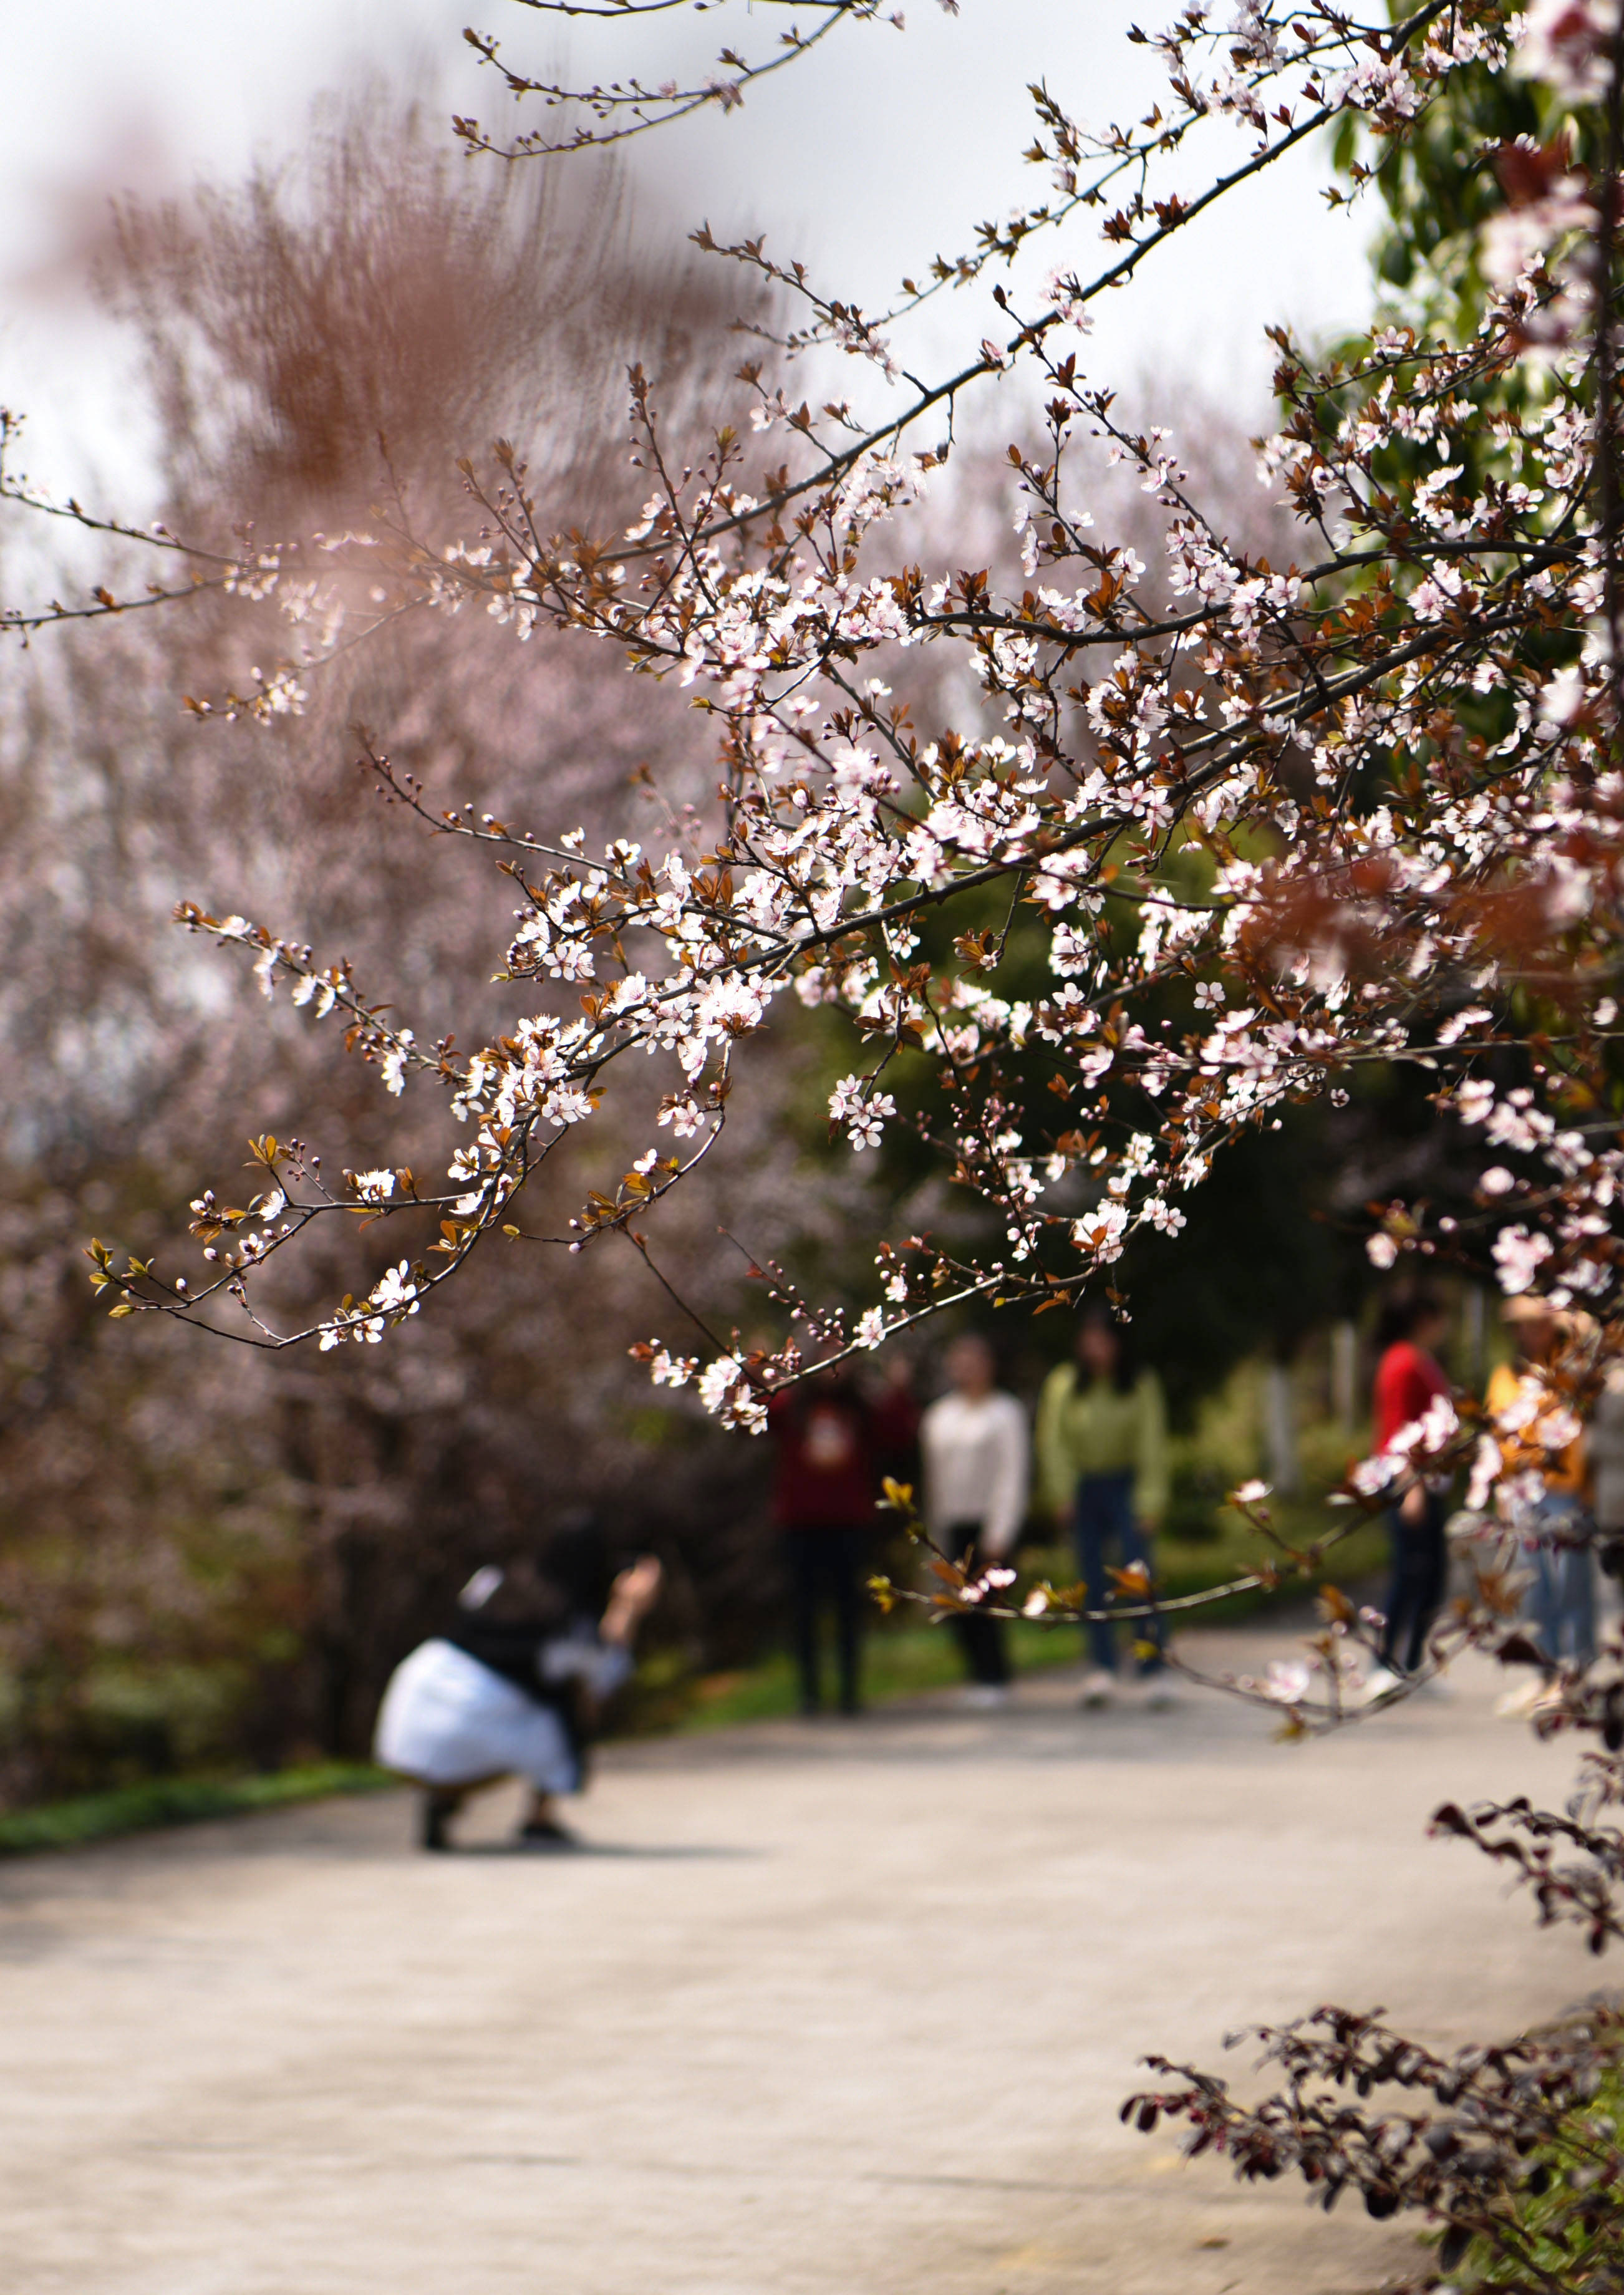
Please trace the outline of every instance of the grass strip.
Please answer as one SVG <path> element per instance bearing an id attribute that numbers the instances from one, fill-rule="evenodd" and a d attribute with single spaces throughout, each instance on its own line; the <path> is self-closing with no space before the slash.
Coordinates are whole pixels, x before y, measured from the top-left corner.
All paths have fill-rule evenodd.
<path id="1" fill-rule="evenodd" d="M 134 1832 L 288 1806 L 336 1795 L 376 1790 L 396 1781 L 368 1764 L 334 1761 L 298 1765 L 274 1773 L 249 1776 L 156 1778 L 0 1815 L 0 1857 L 69 1848 Z"/>

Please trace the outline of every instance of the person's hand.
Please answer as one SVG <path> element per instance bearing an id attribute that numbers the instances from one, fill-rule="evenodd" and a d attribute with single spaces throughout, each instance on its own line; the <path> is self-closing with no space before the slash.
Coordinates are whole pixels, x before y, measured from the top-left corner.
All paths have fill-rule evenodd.
<path id="1" fill-rule="evenodd" d="M 628 1644 L 657 1597 L 663 1580 L 663 1567 L 657 1556 L 644 1556 L 616 1577 L 600 1629 L 603 1641 L 622 1646 Z"/>
<path id="2" fill-rule="evenodd" d="M 1415 1526 L 1422 1523 L 1425 1515 L 1426 1492 L 1419 1481 L 1412 1482 L 1400 1501 L 1399 1511 L 1400 1518 L 1407 1525 Z"/>

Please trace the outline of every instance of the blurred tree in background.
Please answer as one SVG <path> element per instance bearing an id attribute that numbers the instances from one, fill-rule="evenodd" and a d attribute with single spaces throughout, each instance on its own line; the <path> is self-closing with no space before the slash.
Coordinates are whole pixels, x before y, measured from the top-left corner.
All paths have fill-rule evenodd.
<path id="1" fill-rule="evenodd" d="M 84 1237 L 108 1227 L 156 1242 L 174 1172 L 245 1152 L 240 1112 L 285 1135 L 295 1107 L 321 1106 L 329 1166 L 376 1164 L 388 1123 L 364 1076 L 328 1073 L 324 1048 L 201 960 L 173 968 L 171 907 L 200 884 L 228 908 L 273 903 L 341 935 L 357 959 L 387 951 L 442 1027 L 489 993 L 471 871 L 383 812 L 355 769 L 355 723 L 387 723 L 395 749 L 432 787 L 521 804 L 545 749 L 550 787 L 605 836 L 638 826 L 645 764 L 681 788 L 670 720 L 648 721 L 618 667 L 541 637 L 526 654 L 499 631 L 415 625 L 355 656 L 292 739 L 252 725 L 203 731 L 177 714 L 155 630 L 137 617 L 30 655 L 0 715 L 0 1038 L 10 1063 L 53 1078 L 50 1097 L 12 1099 L 0 1141 L 0 1795 L 29 1797 L 173 1765 L 367 1746 L 379 1684 L 480 1558 L 513 1550 L 583 1500 L 672 1564 L 667 1631 L 718 1662 L 753 1646 L 770 1600 L 750 1548 L 763 1460 L 688 1414 L 655 1410 L 625 1355 L 649 1315 L 654 1286 L 631 1252 L 585 1283 L 493 1254 L 482 1282 L 391 1358 L 273 1365 L 241 1348 L 202 1357 L 171 1333 L 121 1334 L 94 1312 L 84 1279 Z M 646 234 L 634 249 L 615 178 L 477 177 L 439 147 L 439 127 L 371 91 L 331 113 L 299 165 L 168 207 L 118 210 L 100 256 L 99 291 L 140 333 L 160 426 L 170 519 L 249 503 L 258 530 L 359 525 L 386 482 L 430 520 L 457 502 L 443 440 L 514 435 L 595 515 L 624 487 L 624 465 L 602 461 L 634 342 L 681 400 L 732 312 Z M 763 1120 L 730 1210 L 782 1193 L 798 1149 Z M 808 1237 L 840 1220 L 843 1187 L 832 1178 L 805 1203 Z M 718 1211 L 698 1192 L 683 1218 L 708 1254 Z M 559 1175 L 560 1221 L 575 1189 Z"/>
<path id="2" fill-rule="evenodd" d="M 136 615 L 37 651 L 0 706 L 0 1037 L 16 1073 L 51 1073 L 52 1098 L 11 1106 L 0 1149 L 0 1794 L 29 1798 L 173 1766 L 364 1750 L 380 1683 L 478 1560 L 514 1550 L 581 1501 L 671 1565 L 665 1636 L 697 1666 L 739 1663 L 770 1632 L 776 1589 L 763 1560 L 764 1457 L 680 1404 L 657 1405 L 625 1352 L 648 1327 L 654 1287 L 634 1253 L 598 1256 L 590 1293 L 569 1262 L 488 1248 L 483 1272 L 386 1352 L 307 1363 L 192 1346 L 168 1327 L 110 1329 L 83 1283 L 84 1236 L 114 1230 L 140 1251 L 163 1234 L 176 1171 L 228 1164 L 242 1123 L 285 1137 L 298 1107 L 321 1107 L 328 1167 L 397 1161 L 410 1137 L 368 1076 L 198 953 L 176 970 L 167 916 L 177 896 L 202 890 L 218 911 L 273 912 L 394 977 L 436 1028 L 494 1015 L 479 856 L 441 851 L 378 804 L 354 765 L 358 727 L 386 727 L 392 757 L 436 795 L 515 812 L 544 799 L 600 837 L 644 834 L 653 764 L 667 804 L 714 773 L 704 721 L 648 711 L 617 660 L 541 632 L 525 649 L 469 608 L 378 634 L 326 678 L 299 728 L 195 726 L 175 715 L 158 635 Z M 249 510 L 257 534 L 362 529 L 381 494 L 429 535 L 457 534 L 464 501 L 445 446 L 512 437 L 585 525 L 635 514 L 616 438 L 627 361 L 641 358 L 675 417 L 714 388 L 739 294 L 639 232 L 611 167 L 471 172 L 445 156 L 439 125 L 373 86 L 328 110 L 299 163 L 159 208 L 126 202 L 109 221 L 96 289 L 141 341 L 161 445 L 166 520 L 181 529 Z M 1415 1070 L 1369 1071 L 1345 1107 L 1302 1106 L 1220 1157 L 1178 1243 L 1136 1237 L 1120 1278 L 1182 1426 L 1248 1357 L 1287 1360 L 1331 1319 L 1359 1316 L 1374 1276 L 1357 1238 L 1369 1199 L 1452 1188 L 1449 1138 Z M 786 1006 L 747 1058 L 772 1066 L 771 1089 L 740 1096 L 725 1189 L 695 1185 L 666 1213 L 664 1250 L 687 1295 L 748 1319 L 746 1255 L 765 1234 L 802 1278 L 861 1291 L 871 1235 L 901 1203 L 918 1223 L 977 1233 L 986 1213 L 942 1182 L 900 1126 L 866 1171 L 828 1141 L 828 1093 L 851 1051 L 828 1015 Z M 1383 165 L 1395 228 L 1381 269 L 1471 243 L 1474 118 L 1436 151 L 1424 139 Z M 1183 455 L 1242 546 L 1289 558 L 1290 535 L 1232 416 L 1179 404 Z M 993 437 L 961 449 L 951 485 L 914 512 L 921 556 L 1000 546 L 1008 471 Z M 1100 455 L 1094 484 L 1113 527 L 1157 566 L 1168 513 Z M 1059 1314 L 1008 1333 L 1016 1380 L 1031 1392 L 1071 1337 Z M 197 600 L 192 657 L 227 643 L 219 603 Z M 561 1226 L 580 1188 L 566 1155 L 542 1188 Z M 337 1280 L 337 1256 L 313 1253 L 298 1278 L 314 1298 Z M 742 1252 L 720 1273 L 714 1229 L 724 1217 Z"/>

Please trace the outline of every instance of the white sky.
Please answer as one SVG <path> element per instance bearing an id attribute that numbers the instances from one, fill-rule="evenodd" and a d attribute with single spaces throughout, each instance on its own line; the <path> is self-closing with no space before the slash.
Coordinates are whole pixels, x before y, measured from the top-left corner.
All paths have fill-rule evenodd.
<path id="1" fill-rule="evenodd" d="M 636 70 L 653 78 L 709 60 L 724 38 L 760 47 L 781 29 L 779 12 L 730 8 L 654 26 L 564 24 L 497 0 L 0 0 L 0 397 L 29 415 L 29 474 L 54 490 L 139 489 L 145 460 L 126 349 L 75 306 L 63 207 L 75 192 L 181 187 L 201 173 L 231 180 L 258 153 L 273 159 L 295 148 L 312 100 L 358 62 L 433 89 L 443 109 L 531 125 L 461 42 L 466 21 L 496 33 L 512 60 L 539 69 L 566 60 L 577 78 Z M 963 0 L 956 20 L 928 0 L 910 0 L 908 29 L 844 27 L 820 51 L 755 90 L 740 112 L 701 117 L 648 140 L 641 212 L 650 229 L 683 230 L 707 216 L 721 235 L 766 231 L 773 251 L 807 258 L 823 284 L 871 306 L 931 257 L 969 246 L 975 223 L 1039 195 L 1042 177 L 1019 159 L 1032 127 L 1026 82 L 1042 77 L 1074 115 L 1097 127 L 1147 106 L 1158 91 L 1155 62 L 1122 37 L 1135 15 L 1157 25 L 1174 0 Z M 1367 216 L 1331 216 L 1318 195 L 1324 157 L 1305 149 L 1226 202 L 1152 261 L 1135 290 L 1110 298 L 1085 361 L 1091 377 L 1129 389 L 1175 375 L 1261 421 L 1271 361 L 1262 327 L 1282 319 L 1310 333 L 1356 323 L 1367 308 Z M 903 345 L 914 372 L 936 372 L 997 327 L 985 285 L 933 305 Z M 1038 242 L 1032 266 L 1089 263 L 1098 224 L 1083 217 L 1065 238 Z M 1245 148 L 1228 128 L 1211 129 L 1215 161 L 1231 165 Z M 870 385 L 852 367 L 842 384 L 869 401 Z"/>

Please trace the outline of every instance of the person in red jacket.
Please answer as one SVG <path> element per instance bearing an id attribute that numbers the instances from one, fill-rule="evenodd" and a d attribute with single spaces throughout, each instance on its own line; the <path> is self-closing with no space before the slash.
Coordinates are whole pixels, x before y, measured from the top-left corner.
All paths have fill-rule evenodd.
<path id="1" fill-rule="evenodd" d="M 831 1368 L 774 1396 L 769 1401 L 769 1428 L 778 1446 L 772 1512 L 785 1550 L 803 1712 L 816 1713 L 820 1706 L 820 1626 L 825 1608 L 832 1611 L 836 1625 L 841 1711 L 850 1715 L 861 1711 L 860 1658 L 864 1576 L 872 1537 L 879 1474 L 894 1468 L 880 1454 L 895 1447 L 894 1407 L 879 1417 L 844 1371 Z"/>
<path id="2" fill-rule="evenodd" d="M 1400 1667 L 1413 1672 L 1423 1662 L 1428 1634 L 1444 1597 L 1448 1570 L 1444 1492 L 1430 1489 L 1418 1475 L 1402 1480 L 1390 1511 L 1394 1566 L 1380 1657 L 1391 1680 Z M 1377 1327 L 1378 1360 L 1373 1397 L 1373 1444 L 1377 1454 L 1388 1451 L 1400 1433 L 1420 1419 L 1436 1399 L 1450 1395 L 1450 1383 L 1432 1352 L 1448 1331 L 1448 1312 L 1436 1295 L 1421 1287 L 1396 1292 L 1384 1303 Z"/>

